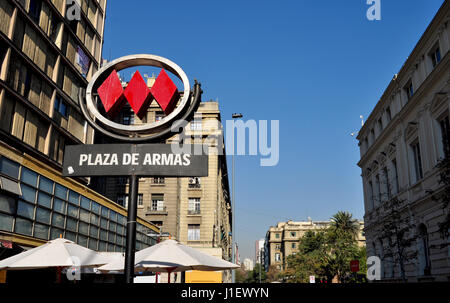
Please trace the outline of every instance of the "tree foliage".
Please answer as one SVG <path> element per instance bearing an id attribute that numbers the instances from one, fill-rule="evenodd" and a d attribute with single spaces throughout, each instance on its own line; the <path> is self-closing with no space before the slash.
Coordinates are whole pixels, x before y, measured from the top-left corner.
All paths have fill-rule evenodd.
<path id="1" fill-rule="evenodd" d="M 332 223 L 329 228 L 321 231 L 309 231 L 301 238 L 297 254 L 287 257 L 287 268 L 283 273 L 282 277 L 285 282 L 299 283 L 308 283 L 310 276 L 315 276 L 317 280 L 321 280 L 330 283 L 335 278 L 342 282 L 351 281 L 350 260 L 358 260 L 365 268 L 365 248 L 363 248 L 364 252 L 357 246 L 357 236 L 359 232 L 359 225 L 349 212 L 339 212 L 332 217 Z M 365 269 L 360 266 L 360 271 Z M 353 282 L 357 281 L 354 278 Z"/>

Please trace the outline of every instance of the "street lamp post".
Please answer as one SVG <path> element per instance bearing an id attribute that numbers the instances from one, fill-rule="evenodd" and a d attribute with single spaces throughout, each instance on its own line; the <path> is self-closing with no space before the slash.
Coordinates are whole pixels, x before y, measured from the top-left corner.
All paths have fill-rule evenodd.
<path id="1" fill-rule="evenodd" d="M 236 263 L 236 238 L 235 231 L 236 233 L 235 222 L 236 213 L 235 202 L 235 159 L 234 155 L 235 151 L 234 146 L 234 142 L 233 142 L 232 161 L 232 260 L 235 265 Z M 231 115 L 233 119 L 239 119 L 243 117 L 243 116 L 244 115 L 235 113 Z M 235 283 L 235 270 L 232 270 L 232 283 Z M 234 141 L 234 137 L 233 135 L 233 139 Z"/>

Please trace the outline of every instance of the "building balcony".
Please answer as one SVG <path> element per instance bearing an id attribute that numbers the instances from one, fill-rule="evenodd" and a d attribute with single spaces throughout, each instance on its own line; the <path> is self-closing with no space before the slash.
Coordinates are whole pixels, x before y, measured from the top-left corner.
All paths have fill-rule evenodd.
<path id="1" fill-rule="evenodd" d="M 166 207 L 166 206 L 154 208 L 156 207 L 147 207 L 146 215 L 167 215 L 168 213 Z"/>

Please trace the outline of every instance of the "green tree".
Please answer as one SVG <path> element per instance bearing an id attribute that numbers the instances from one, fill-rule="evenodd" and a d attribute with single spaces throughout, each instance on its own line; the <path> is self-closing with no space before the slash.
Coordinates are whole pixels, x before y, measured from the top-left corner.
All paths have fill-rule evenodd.
<path id="1" fill-rule="evenodd" d="M 265 283 L 267 279 L 267 274 L 261 265 L 262 264 L 257 263 L 254 268 L 253 270 L 248 272 L 247 278 L 245 281 L 245 283 Z"/>
<path id="2" fill-rule="evenodd" d="M 340 211 L 333 216 L 332 215 L 331 222 L 331 228 L 334 232 L 338 232 L 342 234 L 347 234 L 353 236 L 356 240 L 360 229 L 358 221 L 354 219 L 351 213 L 344 211 Z"/>

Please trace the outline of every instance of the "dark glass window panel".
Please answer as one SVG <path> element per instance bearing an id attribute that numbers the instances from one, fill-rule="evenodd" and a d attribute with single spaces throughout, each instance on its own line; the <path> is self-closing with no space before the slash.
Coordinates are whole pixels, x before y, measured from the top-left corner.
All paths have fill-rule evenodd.
<path id="1" fill-rule="evenodd" d="M 125 234 L 124 233 L 124 229 L 123 226 L 119 225 L 117 227 L 117 233 L 121 235 Z"/>
<path id="2" fill-rule="evenodd" d="M 102 229 L 100 231 L 100 239 L 103 241 L 107 241 L 107 235 L 108 235 L 107 231 L 106 231 Z"/>
<path id="3" fill-rule="evenodd" d="M 67 193 L 68 189 L 65 187 L 59 184 L 56 184 L 55 189 L 55 196 L 56 196 L 62 199 L 67 200 Z"/>
<path id="4" fill-rule="evenodd" d="M 116 236 L 115 233 L 109 232 L 108 235 L 108 241 L 112 243 L 115 243 Z"/>
<path id="5" fill-rule="evenodd" d="M 38 224 L 36 223 L 34 227 L 34 237 L 41 239 L 48 240 L 48 237 L 49 227 L 45 225 Z"/>
<path id="6" fill-rule="evenodd" d="M 108 229 L 108 220 L 107 220 L 103 218 L 101 218 L 100 225 L 102 228 L 107 229 Z"/>
<path id="7" fill-rule="evenodd" d="M 110 222 L 109 226 L 109 230 L 111 231 L 116 232 L 116 223 Z"/>
<path id="8" fill-rule="evenodd" d="M 69 202 L 70 202 L 76 205 L 79 205 L 79 199 L 80 195 L 77 193 L 70 190 L 69 193 L 69 200 L 68 198 Z"/>
<path id="9" fill-rule="evenodd" d="M 66 230 L 65 237 L 65 238 L 71 241 L 76 242 L 76 234 L 71 232 L 67 232 Z"/>
<path id="10" fill-rule="evenodd" d="M 98 250 L 99 251 L 105 252 L 107 248 L 107 243 L 105 242 L 100 241 L 99 243 Z"/>
<path id="11" fill-rule="evenodd" d="M 29 186 L 22 184 L 21 185 L 22 194 L 21 198 L 32 203 L 35 203 L 36 199 L 36 190 L 33 188 Z"/>
<path id="12" fill-rule="evenodd" d="M 19 169 L 20 165 L 19 164 L 4 157 L 1 157 L 0 160 L 0 172 L 13 178 L 18 179 L 19 173 Z"/>
<path id="13" fill-rule="evenodd" d="M 101 210 L 101 215 L 106 218 L 108 218 L 109 214 L 109 209 L 105 207 L 102 207 Z"/>
<path id="14" fill-rule="evenodd" d="M 123 237 L 118 235 L 116 237 L 116 244 L 118 245 L 122 245 L 123 243 Z"/>
<path id="15" fill-rule="evenodd" d="M 115 250 L 115 245 L 110 243 L 108 243 L 107 247 L 107 251 L 110 252 L 114 252 Z"/>
<path id="16" fill-rule="evenodd" d="M 87 237 L 80 235 L 78 235 L 77 243 L 82 246 L 87 247 Z"/>
<path id="17" fill-rule="evenodd" d="M 70 218 L 67 218 L 66 227 L 66 229 L 71 231 L 76 232 L 77 230 L 77 225 L 78 221 L 74 219 Z"/>
<path id="18" fill-rule="evenodd" d="M 47 192 L 51 194 L 53 193 L 53 184 L 54 182 L 47 178 L 42 176 L 40 176 L 39 181 L 39 189 L 40 189 Z"/>
<path id="19" fill-rule="evenodd" d="M 31 237 L 32 231 L 32 223 L 31 221 L 19 218 L 16 218 L 15 225 L 15 232 L 19 234 L 28 235 L 30 235 Z"/>
<path id="20" fill-rule="evenodd" d="M 21 174 L 21 181 L 25 183 L 29 184 L 35 187 L 37 186 L 37 182 L 38 174 L 24 167 L 22 167 Z"/>
<path id="21" fill-rule="evenodd" d="M 16 210 L 16 199 L 10 196 L 0 194 L 0 211 L 2 211 L 11 214 L 15 214 Z"/>
<path id="22" fill-rule="evenodd" d="M 53 213 L 52 218 L 52 225 L 60 228 L 64 228 L 64 226 L 65 216 L 57 213 Z"/>
<path id="23" fill-rule="evenodd" d="M 51 207 L 51 196 L 42 192 L 39 192 L 38 197 L 38 204 L 49 208 Z"/>
<path id="24" fill-rule="evenodd" d="M 87 198 L 83 196 L 81 198 L 81 207 L 85 209 L 90 210 L 90 203 L 91 201 Z"/>
<path id="25" fill-rule="evenodd" d="M 78 228 L 79 233 L 81 233 L 87 235 L 88 233 L 88 224 L 81 222 L 79 222 L 79 230 Z"/>
<path id="26" fill-rule="evenodd" d="M 66 212 L 67 202 L 64 201 L 57 198 L 55 198 L 53 204 L 53 210 L 60 213 L 65 214 L 66 214 Z"/>
<path id="27" fill-rule="evenodd" d="M 12 230 L 13 221 L 13 217 L 0 213 L 0 230 L 7 231 L 11 232 Z"/>
<path id="28" fill-rule="evenodd" d="M 100 222 L 99 216 L 95 215 L 96 214 L 91 213 L 91 219 L 90 223 L 97 226 L 99 225 L 99 220 Z"/>
<path id="29" fill-rule="evenodd" d="M 89 241 L 89 243 L 88 248 L 92 250 L 97 250 L 98 240 L 90 238 Z"/>
<path id="30" fill-rule="evenodd" d="M 50 222 L 50 211 L 41 208 L 37 208 L 36 211 L 36 221 L 43 223 L 49 224 Z"/>
<path id="31" fill-rule="evenodd" d="M 17 215 L 28 218 L 29 219 L 34 219 L 34 212 L 35 206 L 22 201 L 19 201 L 18 204 Z"/>
<path id="32" fill-rule="evenodd" d="M 92 202 L 91 207 L 91 211 L 96 214 L 99 214 L 100 212 L 100 205 L 97 203 L 93 201 Z"/>
<path id="33" fill-rule="evenodd" d="M 113 222 L 117 222 L 117 213 L 111 210 L 110 209 L 110 214 L 109 216 L 110 220 L 115 221 Z"/>
<path id="34" fill-rule="evenodd" d="M 78 214 L 79 208 L 70 204 L 69 204 L 67 208 L 67 211 L 68 215 L 69 215 L 75 218 L 78 218 Z"/>
<path id="35" fill-rule="evenodd" d="M 98 238 L 98 227 L 96 227 L 92 225 L 90 226 L 90 230 L 89 234 L 91 237 Z"/>
<path id="36" fill-rule="evenodd" d="M 88 223 L 89 223 L 90 212 L 83 209 L 80 209 L 80 220 L 85 222 Z"/>
<path id="37" fill-rule="evenodd" d="M 51 235 L 50 237 L 52 240 L 55 239 L 62 237 L 65 237 L 67 239 L 67 234 L 66 236 L 64 235 L 64 231 L 61 229 L 56 228 L 52 227 L 51 230 Z"/>

